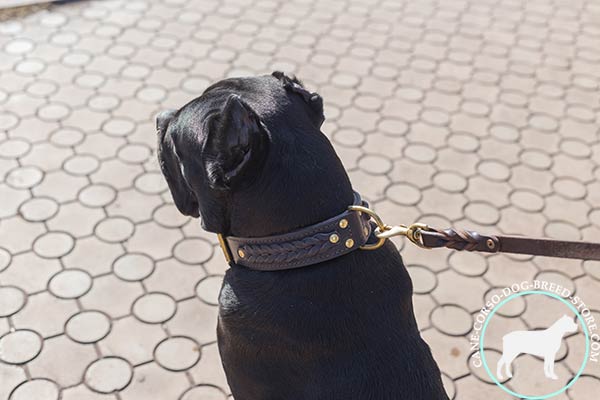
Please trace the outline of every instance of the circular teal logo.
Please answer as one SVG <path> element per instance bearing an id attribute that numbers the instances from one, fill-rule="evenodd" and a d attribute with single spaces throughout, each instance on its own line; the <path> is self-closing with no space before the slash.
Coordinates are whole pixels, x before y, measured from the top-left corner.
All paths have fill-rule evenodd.
<path id="1" fill-rule="evenodd" d="M 483 326 L 480 338 L 480 343 L 479 347 L 482 363 L 487 373 L 496 385 L 509 394 L 516 397 L 526 399 L 547 399 L 558 395 L 564 392 L 576 382 L 583 372 L 588 360 L 590 349 L 590 337 L 584 319 L 574 306 L 565 299 L 554 293 L 535 290 L 537 291 L 526 291 L 513 294 L 509 296 L 492 309 Z M 515 298 L 527 295 L 534 295 L 534 294 L 547 296 L 559 300 L 575 313 L 584 333 L 586 345 L 584 359 L 581 366 L 573 379 L 568 382 L 564 387 L 554 392 L 545 395 L 531 396 L 514 392 L 499 381 L 491 371 L 487 363 L 484 350 L 484 340 L 487 327 L 493 315 L 505 304 Z"/>

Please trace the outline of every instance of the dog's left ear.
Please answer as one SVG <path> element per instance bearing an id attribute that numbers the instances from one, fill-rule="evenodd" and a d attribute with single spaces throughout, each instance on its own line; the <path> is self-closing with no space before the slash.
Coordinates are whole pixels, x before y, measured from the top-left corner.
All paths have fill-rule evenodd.
<path id="1" fill-rule="evenodd" d="M 267 139 L 266 129 L 259 117 L 239 95 L 230 95 L 220 113 L 212 117 L 207 123 L 208 134 L 204 147 L 204 161 L 209 185 L 215 190 L 226 190 L 231 188 L 235 183 L 248 175 L 252 171 L 257 169 L 261 162 L 266 156 L 265 152 Z"/>

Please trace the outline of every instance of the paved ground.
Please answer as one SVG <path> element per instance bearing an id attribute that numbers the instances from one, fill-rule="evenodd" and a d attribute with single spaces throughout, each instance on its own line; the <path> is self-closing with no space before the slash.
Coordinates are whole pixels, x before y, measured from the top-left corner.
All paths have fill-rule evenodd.
<path id="1" fill-rule="evenodd" d="M 118 1 L 79 2 L 35 11 L 0 23 L 0 399 L 70 400 L 225 399 L 228 392 L 215 345 L 216 298 L 225 265 L 214 238 L 177 213 L 156 165 L 153 115 L 160 109 L 179 106 L 200 93 L 209 83 L 226 76 L 268 73 L 276 68 L 296 74 L 325 98 L 327 119 L 323 130 L 331 137 L 356 186 L 390 222 L 426 221 L 436 225 L 480 228 L 485 231 L 600 240 L 600 162 L 599 121 L 600 4 L 592 0 L 468 0 L 410 1 L 212 0 Z M 474 255 L 416 249 L 407 245 L 402 251 L 415 284 L 415 306 L 421 328 L 443 370 L 447 391 L 457 399 L 508 398 L 482 370 L 467 362 L 471 350 L 467 338 L 477 312 L 499 287 L 536 278 L 556 282 L 576 292 L 600 316 L 600 263 L 520 257 Z M 563 344 L 556 367 L 560 380 L 548 383 L 541 373 L 542 361 L 526 355 L 515 361 L 516 376 L 507 386 L 524 394 L 563 386 L 578 369 L 584 355 L 581 331 Z M 497 360 L 501 336 L 508 330 L 547 327 L 562 311 L 559 303 L 527 297 L 509 305 L 491 322 L 486 345 Z M 592 362 L 576 384 L 556 399 L 595 399 L 600 389 L 600 367 Z"/>

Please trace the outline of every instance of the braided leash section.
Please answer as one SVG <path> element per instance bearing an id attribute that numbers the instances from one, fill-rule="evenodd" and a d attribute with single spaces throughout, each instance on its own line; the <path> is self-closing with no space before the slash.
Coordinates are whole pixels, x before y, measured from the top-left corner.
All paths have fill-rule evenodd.
<path id="1" fill-rule="evenodd" d="M 460 251 L 462 250 L 473 251 L 486 239 L 477 232 L 459 229 L 449 228 L 444 230 L 433 229 L 438 233 L 444 236 L 444 240 L 446 240 L 445 247 Z"/>
<path id="2" fill-rule="evenodd" d="M 329 238 L 334 232 L 329 233 L 321 233 L 308 237 L 304 239 L 291 242 L 255 245 L 247 244 L 241 248 L 246 255 L 246 259 L 252 262 L 269 264 L 276 263 L 282 263 L 295 261 L 300 258 L 311 257 L 326 252 L 335 246 L 335 243 L 330 242 Z"/>

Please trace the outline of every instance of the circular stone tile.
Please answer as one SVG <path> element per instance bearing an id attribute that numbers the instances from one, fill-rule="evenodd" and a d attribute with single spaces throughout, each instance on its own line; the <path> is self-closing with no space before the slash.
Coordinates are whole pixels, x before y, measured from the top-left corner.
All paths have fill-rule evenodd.
<path id="1" fill-rule="evenodd" d="M 512 299 L 504 305 L 499 309 L 497 310 L 497 314 L 507 317 L 516 317 L 520 315 L 525 312 L 526 306 L 526 302 L 523 296 L 521 296 Z M 501 292 L 506 288 L 492 288 L 484 295 L 485 303 L 489 302 L 494 296 L 498 296 L 500 298 L 494 298 L 493 302 L 497 304 L 498 302 L 507 297 L 507 295 Z"/>
<path id="2" fill-rule="evenodd" d="M 97 360 L 90 364 L 85 372 L 84 379 L 86 385 L 96 392 L 103 393 L 111 393 L 120 391 L 129 385 L 133 376 L 133 370 L 129 363 L 124 359 L 117 357 L 106 357 Z"/>
<path id="3" fill-rule="evenodd" d="M 136 254 L 130 253 L 122 256 L 115 260 L 113 267 L 114 274 L 121 279 L 127 281 L 140 281 L 146 278 L 152 274 L 154 270 L 154 262 L 149 256 L 142 254 Z"/>
<path id="4" fill-rule="evenodd" d="M 17 158 L 22 156 L 26 154 L 30 150 L 31 146 L 28 142 L 22 139 L 15 138 L 17 139 L 10 139 L 3 141 L 0 145 L 0 158 Z"/>
<path id="5" fill-rule="evenodd" d="M 450 304 L 440 305 L 433 310 L 430 317 L 433 326 L 443 333 L 452 336 L 462 336 L 467 334 L 471 330 L 473 323 L 472 316 L 464 309 L 456 305 Z"/>
<path id="6" fill-rule="evenodd" d="M 83 189 L 78 196 L 79 201 L 86 206 L 94 208 L 107 206 L 109 204 L 113 202 L 116 197 L 116 190 L 108 185 L 102 184 L 91 184 Z"/>
<path id="7" fill-rule="evenodd" d="M 181 87 L 185 90 L 196 95 L 204 91 L 211 83 L 211 81 L 205 78 L 201 77 L 188 77 L 182 81 Z"/>
<path id="8" fill-rule="evenodd" d="M 376 155 L 367 155 L 362 157 L 358 162 L 359 167 L 368 173 L 376 175 L 381 175 L 386 173 L 390 171 L 392 167 L 392 162 L 388 159 L 382 156 Z"/>
<path id="9" fill-rule="evenodd" d="M 24 166 L 22 167 L 18 167 L 10 171 L 6 177 L 6 183 L 12 187 L 18 189 L 27 189 L 31 188 L 35 186 L 41 182 L 43 178 L 43 172 L 39 168 L 32 166 Z"/>
<path id="10" fill-rule="evenodd" d="M 454 193 L 458 193 L 462 192 L 467 188 L 468 184 L 467 179 L 460 175 L 454 172 L 440 172 L 433 177 L 433 181 L 435 186 L 447 192 Z"/>
<path id="11" fill-rule="evenodd" d="M 61 257 L 69 253 L 72 249 L 74 245 L 74 239 L 69 234 L 62 232 L 49 232 L 40 236 L 34 241 L 33 248 L 34 252 L 41 257 L 46 258 L 56 258 Z"/>
<path id="12" fill-rule="evenodd" d="M 127 144 L 118 151 L 118 157 L 126 163 L 137 164 L 145 162 L 149 158 L 151 154 L 151 150 L 146 146 L 139 144 Z"/>
<path id="13" fill-rule="evenodd" d="M 572 295 L 576 289 L 575 284 L 571 278 L 562 273 L 558 271 L 552 271 L 546 270 L 548 271 L 542 271 L 538 273 L 535 277 L 536 280 L 544 281 L 548 282 L 555 283 L 560 286 L 569 290 Z"/>
<path id="14" fill-rule="evenodd" d="M 540 170 L 546 170 L 550 168 L 552 164 L 552 160 L 550 156 L 540 151 L 534 150 L 525 150 L 520 154 L 520 159 L 523 163 L 532 168 Z"/>
<path id="15" fill-rule="evenodd" d="M 96 236 L 105 241 L 113 243 L 125 241 L 133 235 L 135 227 L 133 223 L 127 219 L 122 217 L 109 217 L 100 222 L 95 229 Z"/>
<path id="16" fill-rule="evenodd" d="M 196 295 L 203 301 L 208 304 L 218 306 L 218 299 L 223 280 L 223 276 L 219 275 L 214 276 L 209 276 L 199 281 L 196 287 Z"/>
<path id="17" fill-rule="evenodd" d="M 408 266 L 407 269 L 410 275 L 413 282 L 414 289 L 414 293 L 419 294 L 423 294 L 430 293 L 437 285 L 437 277 L 433 272 L 426 268 L 422 266 Z"/>
<path id="18" fill-rule="evenodd" d="M 541 211 L 544 207 L 545 203 L 544 198 L 537 193 L 532 191 L 524 190 L 515 190 L 510 196 L 510 200 L 512 204 L 524 211 L 531 212 L 537 212 Z"/>
<path id="19" fill-rule="evenodd" d="M 150 86 L 143 88 L 137 92 L 136 97 L 140 100 L 147 103 L 157 103 L 163 100 L 166 96 L 166 92 L 163 88 L 156 86 Z"/>
<path id="20" fill-rule="evenodd" d="M 199 360 L 201 355 L 201 348 L 193 339 L 186 337 L 178 336 L 165 339 L 156 348 L 154 354 L 156 362 L 164 368 L 173 371 L 183 371 L 188 369 L 195 365 Z"/>
<path id="21" fill-rule="evenodd" d="M 12 258 L 11 254 L 5 249 L 0 247 L 0 272 L 7 268 L 10 265 Z"/>
<path id="22" fill-rule="evenodd" d="M 490 180 L 502 182 L 508 180 L 511 174 L 510 169 L 505 165 L 497 161 L 490 160 L 492 161 L 483 161 L 478 165 L 478 169 L 479 173 Z"/>
<path id="23" fill-rule="evenodd" d="M 94 156 L 90 155 L 74 155 L 64 162 L 63 168 L 68 172 L 73 175 L 83 176 L 88 175 L 96 171 L 99 167 L 100 163 Z"/>
<path id="24" fill-rule="evenodd" d="M 392 201 L 398 204 L 403 205 L 409 206 L 417 204 L 421 198 L 421 191 L 417 188 L 409 184 L 403 183 L 396 183 L 389 186 L 386 190 L 386 196 Z"/>
<path id="25" fill-rule="evenodd" d="M 34 48 L 34 44 L 32 41 L 25 39 L 14 39 L 6 44 L 3 50 L 10 54 L 16 54 L 14 55 L 23 54 L 29 52 Z"/>
<path id="26" fill-rule="evenodd" d="M 391 119 L 385 118 L 379 123 L 378 128 L 381 132 L 387 135 L 396 136 L 401 136 L 405 135 L 408 131 L 409 127 L 407 123 L 401 120 L 397 119 Z M 361 133 L 361 137 L 360 144 L 363 138 Z"/>
<path id="27" fill-rule="evenodd" d="M 198 385 L 200 386 L 195 386 L 186 391 L 182 396 L 180 400 L 227 400 L 227 397 L 225 393 L 217 387 L 205 385 Z"/>
<path id="28" fill-rule="evenodd" d="M 36 332 L 29 330 L 15 330 L 17 331 L 10 332 L 1 337 L 0 338 L 0 360 L 9 364 L 23 364 L 35 358 L 40 352 L 42 348 L 43 340 Z"/>
<path id="29" fill-rule="evenodd" d="M 78 85 L 85 88 L 97 88 L 101 86 L 105 82 L 106 78 L 102 75 L 98 73 L 84 73 L 76 77 L 75 82 Z"/>
<path id="30" fill-rule="evenodd" d="M 349 147 L 357 147 L 361 146 L 364 142 L 365 138 L 364 134 L 357 130 L 353 129 L 339 129 L 333 136 L 333 140 L 337 143 L 344 146 Z"/>
<path id="31" fill-rule="evenodd" d="M 90 108 L 99 111 L 109 111 L 114 109 L 118 106 L 120 102 L 119 98 L 113 95 L 107 94 L 98 94 L 89 99 L 88 104 Z"/>
<path id="32" fill-rule="evenodd" d="M 112 118 L 107 122 L 103 125 L 102 130 L 108 134 L 112 136 L 122 137 L 127 135 L 133 132 L 135 128 L 135 124 L 133 121 L 123 118 Z"/>
<path id="33" fill-rule="evenodd" d="M 16 287 L 9 286 L 0 287 L 0 317 L 7 317 L 12 315 L 16 313 L 22 309 L 26 302 L 26 294 L 20 289 Z"/>
<path id="34" fill-rule="evenodd" d="M 149 293 L 140 297 L 134 302 L 132 310 L 134 316 L 138 319 L 143 322 L 154 324 L 159 323 L 163 323 L 167 321 L 175 314 L 177 307 L 175 300 L 167 294 L 155 292 L 157 293 Z"/>
<path id="35" fill-rule="evenodd" d="M 20 213 L 26 221 L 38 222 L 47 220 L 54 216 L 58 211 L 59 205 L 55 200 L 50 198 L 37 197 L 28 200 L 21 205 L 19 211 Z"/>
<path id="36" fill-rule="evenodd" d="M 449 263 L 452 268 L 459 273 L 466 276 L 481 276 L 486 272 L 488 265 L 487 258 L 478 253 L 466 252 L 457 252 L 459 251 L 450 253 L 449 259 Z"/>
<path id="37" fill-rule="evenodd" d="M 531 117 L 529 122 L 533 127 L 542 131 L 549 132 L 554 131 L 558 126 L 558 121 L 553 117 L 547 115 L 537 114 Z"/>
<path id="38" fill-rule="evenodd" d="M 436 151 L 431 147 L 425 144 L 409 144 L 404 151 L 405 156 L 410 159 L 416 162 L 430 164 L 435 160 L 436 156 Z"/>
<path id="39" fill-rule="evenodd" d="M 58 146 L 63 147 L 69 147 L 74 146 L 82 142 L 85 136 L 82 132 L 72 128 L 63 128 L 51 134 L 50 141 Z"/>
<path id="40" fill-rule="evenodd" d="M 135 188 L 144 193 L 149 194 L 159 194 L 163 192 L 167 189 L 166 183 L 162 175 L 158 172 L 148 172 L 143 174 L 142 174 L 136 178 L 134 184 Z"/>
<path id="41" fill-rule="evenodd" d="M 497 208 L 487 203 L 476 201 L 467 204 L 464 211 L 465 215 L 470 219 L 475 222 L 482 225 L 492 225 L 498 222 L 500 218 L 500 214 Z"/>
<path id="42" fill-rule="evenodd" d="M 583 264 L 583 269 L 585 270 L 587 274 L 597 280 L 600 280 L 600 261 L 590 260 L 586 260 Z M 1 265 L 1 261 L 0 264 L 0 271 L 2 270 Z"/>
<path id="43" fill-rule="evenodd" d="M 168 203 L 161 206 L 154 211 L 153 216 L 154 220 L 162 226 L 169 228 L 178 228 L 186 224 L 190 219 L 190 218 L 181 214 L 173 204 Z"/>
<path id="44" fill-rule="evenodd" d="M 63 56 L 62 63 L 68 66 L 77 67 L 83 66 L 89 63 L 92 58 L 92 56 L 86 52 L 80 51 L 72 51 Z"/>
<path id="45" fill-rule="evenodd" d="M 52 381 L 45 379 L 39 379 L 39 378 L 23 382 L 13 391 L 8 400 L 58 400 L 60 391 L 57 385 Z"/>
<path id="46" fill-rule="evenodd" d="M 564 139 L 560 144 L 560 149 L 566 154 L 576 158 L 584 159 L 590 156 L 592 153 L 591 147 L 587 143 L 574 139 Z"/>
<path id="47" fill-rule="evenodd" d="M 501 141 L 508 142 L 514 142 L 518 140 L 520 136 L 519 130 L 512 126 L 500 124 L 496 124 L 490 128 L 490 132 L 493 137 Z"/>
<path id="48" fill-rule="evenodd" d="M 582 199 L 586 196 L 587 192 L 585 185 L 574 179 L 570 178 L 559 178 L 553 182 L 553 187 L 558 194 L 570 200 L 578 200 Z"/>
<path id="49" fill-rule="evenodd" d="M 581 240 L 581 231 L 575 226 L 571 224 L 566 222 L 552 221 L 545 225 L 544 231 L 547 236 L 551 238 L 562 240 Z"/>
<path id="50" fill-rule="evenodd" d="M 45 69 L 46 65 L 42 61 L 33 59 L 29 59 L 19 62 L 15 67 L 15 71 L 16 71 L 24 75 L 34 75 L 39 73 Z"/>
<path id="51" fill-rule="evenodd" d="M 65 332 L 68 337 L 79 343 L 88 344 L 97 342 L 107 336 L 111 329 L 111 323 L 109 318 L 101 312 L 97 311 L 82 311 L 72 316 L 67 322 L 65 326 Z"/>
<path id="52" fill-rule="evenodd" d="M 64 118 L 70 114 L 70 111 L 68 107 L 62 104 L 54 103 L 56 104 L 49 104 L 41 107 L 38 111 L 38 116 L 43 119 L 49 121 L 57 121 Z"/>
<path id="53" fill-rule="evenodd" d="M 456 150 L 460 152 L 466 152 L 470 153 L 476 151 L 480 146 L 479 142 L 477 138 L 469 134 L 459 133 L 453 133 L 448 139 L 449 146 Z"/>
<path id="54" fill-rule="evenodd" d="M 66 299 L 72 299 L 81 297 L 89 291 L 92 285 L 92 278 L 87 272 L 75 269 L 68 269 L 59 272 L 50 279 L 48 286 L 49 291 L 56 297 Z"/>
<path id="55" fill-rule="evenodd" d="M 199 238 L 189 238 L 181 241 L 176 244 L 173 250 L 174 257 L 185 264 L 198 264 L 209 260 L 212 255 L 213 249 L 212 245 L 206 240 Z"/>

